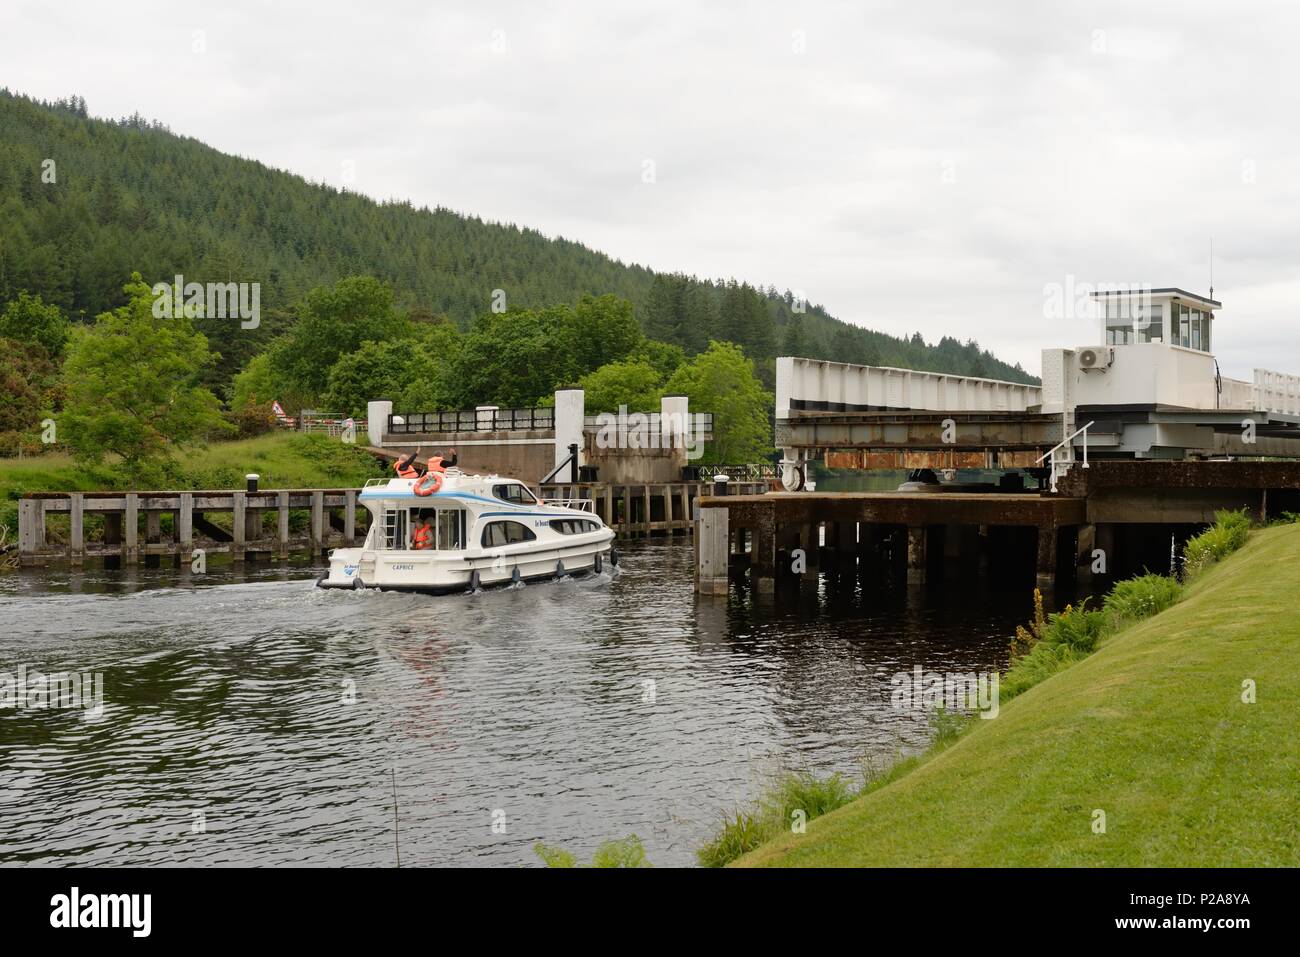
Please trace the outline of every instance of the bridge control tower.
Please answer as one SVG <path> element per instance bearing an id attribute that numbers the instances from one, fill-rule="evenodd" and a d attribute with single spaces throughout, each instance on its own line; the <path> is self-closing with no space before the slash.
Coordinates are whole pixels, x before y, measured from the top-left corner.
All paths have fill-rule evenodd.
<path id="1" fill-rule="evenodd" d="M 1212 350 L 1218 301 L 1177 288 L 1144 288 L 1093 293 L 1098 323 L 1098 344 L 1048 349 L 1042 352 L 1043 413 L 1062 415 L 1063 438 L 1090 423 L 1089 427 L 1065 445 L 1057 463 L 1070 462 L 1085 440 L 1090 455 L 1100 458 L 1181 459 L 1228 455 L 1298 455 L 1300 447 L 1300 378 L 1258 369 L 1252 382 L 1223 377 Z"/>
<path id="2" fill-rule="evenodd" d="M 1223 377 L 1212 350 L 1220 302 L 1176 287 L 1134 287 L 1093 293 L 1097 334 L 1096 343 L 1042 350 L 1041 385 L 780 356 L 776 363 L 776 445 L 782 450 L 783 482 L 788 491 L 805 487 L 807 461 L 822 458 L 831 469 L 1015 469 L 1058 476 L 1089 459 L 1181 461 L 1231 457 L 1300 459 L 1300 377 L 1257 368 L 1251 381 Z"/>

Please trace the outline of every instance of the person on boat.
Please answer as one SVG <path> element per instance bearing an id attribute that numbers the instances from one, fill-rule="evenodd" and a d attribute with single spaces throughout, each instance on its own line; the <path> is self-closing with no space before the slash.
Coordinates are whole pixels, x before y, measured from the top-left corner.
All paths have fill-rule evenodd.
<path id="1" fill-rule="evenodd" d="M 420 515 L 420 523 L 413 532 L 413 546 L 415 550 L 425 550 L 435 548 L 434 528 L 431 515 L 426 511 Z"/>
<path id="2" fill-rule="evenodd" d="M 451 457 L 447 459 L 432 455 L 428 460 L 428 467 L 422 470 L 414 463 L 421 449 L 417 448 L 410 456 L 395 463 L 394 467 L 397 474 L 400 478 L 417 478 L 426 473 L 430 467 L 440 472 L 457 465 L 458 456 L 454 447 L 449 449 Z"/>
<path id="3" fill-rule="evenodd" d="M 415 467 L 414 462 L 420 451 L 420 446 L 404 460 L 399 459 L 394 465 L 395 470 L 399 478 L 416 478 L 420 475 L 420 471 Z"/>
<path id="4" fill-rule="evenodd" d="M 428 460 L 428 467 L 440 471 L 445 471 L 445 469 L 456 466 L 458 461 L 458 456 L 454 447 L 449 448 L 450 458 L 445 458 L 438 456 L 431 456 Z"/>

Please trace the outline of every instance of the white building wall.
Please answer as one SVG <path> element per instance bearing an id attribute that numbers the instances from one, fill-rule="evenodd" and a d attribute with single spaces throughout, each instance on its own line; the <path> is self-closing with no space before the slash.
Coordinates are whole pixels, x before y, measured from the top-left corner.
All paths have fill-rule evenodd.
<path id="1" fill-rule="evenodd" d="M 555 409 L 554 413 L 555 431 L 555 447 L 554 464 L 557 466 L 568 457 L 570 444 L 577 444 L 579 452 L 579 465 L 584 463 L 584 438 L 585 394 L 583 389 L 564 389 L 555 392 Z"/>

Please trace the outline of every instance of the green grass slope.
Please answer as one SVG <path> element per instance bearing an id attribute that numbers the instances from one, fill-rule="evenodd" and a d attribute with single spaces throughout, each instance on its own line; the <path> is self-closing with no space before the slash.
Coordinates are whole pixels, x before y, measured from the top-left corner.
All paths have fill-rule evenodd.
<path id="1" fill-rule="evenodd" d="M 1257 532 L 1243 550 L 1200 576 L 1179 605 L 1113 636 L 1095 654 L 1010 701 L 996 719 L 977 721 L 967 735 L 902 777 L 809 824 L 805 835 L 786 835 L 736 862 L 741 866 L 1292 866 L 1300 864 L 1300 620 L 1293 606 L 1300 565 L 1300 526 Z M 1255 681 L 1257 703 L 1243 703 L 1243 681 Z M 1093 832 L 1096 810 L 1105 811 L 1105 833 Z"/>

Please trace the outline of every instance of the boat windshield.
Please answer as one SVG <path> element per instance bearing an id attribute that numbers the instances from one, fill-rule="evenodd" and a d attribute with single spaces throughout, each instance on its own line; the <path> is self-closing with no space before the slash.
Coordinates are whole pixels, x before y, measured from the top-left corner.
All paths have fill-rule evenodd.
<path id="1" fill-rule="evenodd" d="M 530 505 L 537 504 L 538 500 L 529 488 L 521 483 L 515 482 L 494 484 L 492 488 L 493 495 L 500 500 L 513 504 Z"/>

